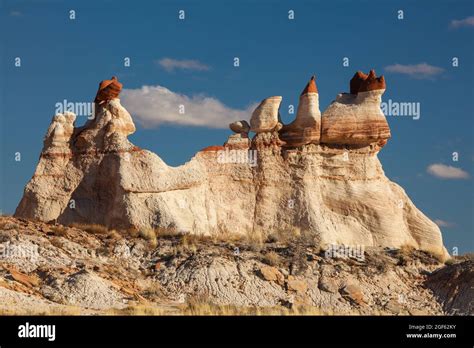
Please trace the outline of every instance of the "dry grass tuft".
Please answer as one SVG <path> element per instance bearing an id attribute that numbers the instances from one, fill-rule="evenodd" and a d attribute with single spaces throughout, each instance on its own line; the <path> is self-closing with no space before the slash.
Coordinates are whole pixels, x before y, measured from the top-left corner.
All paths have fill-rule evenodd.
<path id="1" fill-rule="evenodd" d="M 267 242 L 274 243 L 278 243 L 288 245 L 288 244 L 301 243 L 308 245 L 315 245 L 316 243 L 314 234 L 308 231 L 303 231 L 298 227 L 293 227 L 292 229 L 286 230 L 278 230 L 274 231 L 268 235 Z"/>
<path id="2" fill-rule="evenodd" d="M 107 234 L 110 230 L 105 226 L 97 224 L 84 224 L 74 223 L 69 226 L 75 228 L 80 229 L 92 234 L 99 234 L 97 235 L 103 234 Z"/>
<path id="3" fill-rule="evenodd" d="M 212 233 L 211 237 L 213 242 L 216 243 L 223 241 L 228 242 L 235 242 L 242 241 L 245 237 L 241 234 L 236 233 L 228 230 L 224 225 L 220 224 L 219 224 L 217 232 Z"/>
<path id="4" fill-rule="evenodd" d="M 267 237 L 264 231 L 260 229 L 254 229 L 256 230 L 247 233 L 243 238 L 242 242 L 244 242 L 251 250 L 256 251 L 260 251 L 263 247 Z"/>
<path id="5" fill-rule="evenodd" d="M 143 239 L 147 240 L 152 248 L 156 248 L 158 244 L 157 237 L 157 236 L 154 229 L 150 228 L 144 228 L 139 230 L 139 234 Z"/>
<path id="6" fill-rule="evenodd" d="M 156 316 L 171 315 L 170 310 L 162 307 L 151 306 L 141 305 L 135 305 L 133 306 L 129 306 L 125 308 L 121 309 L 112 309 L 105 313 L 107 315 L 120 315 L 141 316 Z"/>
<path id="7" fill-rule="evenodd" d="M 409 244 L 403 244 L 398 251 L 397 255 L 398 259 L 398 264 L 399 266 L 403 266 L 407 265 L 413 254 L 415 250 L 414 246 L 413 246 Z"/>
<path id="8" fill-rule="evenodd" d="M 51 232 L 52 232 L 54 236 L 66 236 L 67 234 L 68 228 L 65 226 L 60 225 L 56 225 L 51 227 Z"/>
<path id="9" fill-rule="evenodd" d="M 50 306 L 32 307 L 28 309 L 20 311 L 14 307 L 8 308 L 0 308 L 0 316 L 13 316 L 17 315 L 26 316 L 77 316 L 83 314 L 83 310 L 79 307 L 73 306 L 62 305 L 60 306 Z"/>
<path id="10" fill-rule="evenodd" d="M 155 234 L 157 238 L 159 238 L 164 237 L 162 238 L 177 236 L 181 235 L 183 233 L 178 232 L 176 228 L 170 227 L 159 227 L 154 229 Z"/>
<path id="11" fill-rule="evenodd" d="M 111 239 L 109 240 L 116 241 L 122 239 L 123 237 L 120 233 L 115 230 L 111 230 L 107 235 L 107 239 Z"/>
<path id="12" fill-rule="evenodd" d="M 271 266 L 276 266 L 280 265 L 282 260 L 278 253 L 277 253 L 273 251 L 269 251 L 263 256 L 262 261 L 264 263 Z"/>
<path id="13" fill-rule="evenodd" d="M 196 235 L 186 234 L 181 236 L 180 240 L 180 244 L 182 251 L 188 251 L 195 253 L 197 250 L 198 244 L 206 240 L 206 238 L 202 236 Z"/>
<path id="14" fill-rule="evenodd" d="M 294 306 L 291 308 L 280 306 L 267 307 L 247 306 L 221 305 L 214 304 L 211 302 L 197 298 L 189 300 L 181 309 L 180 315 L 203 316 L 240 316 L 244 315 L 249 316 L 256 316 L 260 315 L 269 316 L 296 315 L 329 315 L 334 314 L 331 312 L 324 312 L 319 308 L 311 306 Z"/>

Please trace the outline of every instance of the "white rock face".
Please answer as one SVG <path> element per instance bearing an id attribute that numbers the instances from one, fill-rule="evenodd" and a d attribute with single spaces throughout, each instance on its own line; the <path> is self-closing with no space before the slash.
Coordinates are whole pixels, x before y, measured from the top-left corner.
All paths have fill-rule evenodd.
<path id="1" fill-rule="evenodd" d="M 68 143 L 73 133 L 74 129 L 74 122 L 76 118 L 76 115 L 70 112 L 66 112 L 65 114 L 58 114 L 54 116 L 46 134 L 44 140 L 44 146 L 43 151 L 47 151 L 54 148 L 55 150 L 59 151 L 63 148 L 64 149 L 68 149 Z"/>
<path id="2" fill-rule="evenodd" d="M 237 134 L 233 134 L 228 137 L 228 139 L 224 145 L 225 147 L 234 148 L 240 148 L 247 149 L 250 147 L 251 143 L 250 139 L 246 133 L 239 133 Z"/>
<path id="3" fill-rule="evenodd" d="M 279 121 L 279 115 L 278 111 L 282 100 L 282 96 L 275 96 L 264 99 L 260 104 L 254 111 L 251 117 L 250 121 L 251 131 L 258 133 L 272 131 L 277 125 Z"/>
<path id="4" fill-rule="evenodd" d="M 377 157 L 380 146 L 375 144 L 349 150 L 338 147 L 310 144 L 294 149 L 281 148 L 277 142 L 278 132 L 266 132 L 278 124 L 278 108 L 282 97 L 265 99 L 254 114 L 251 121 L 252 128 L 259 132 L 248 150 L 248 158 L 258 161 L 218 161 L 218 153 L 225 147 L 211 147 L 198 153 L 187 163 L 178 167 L 169 167 L 155 153 L 135 147 L 126 137 L 135 130 L 131 117 L 116 99 L 97 108 L 96 118 L 74 132 L 67 143 L 67 151 L 54 152 L 45 147 L 35 172 L 14 215 L 46 221 L 55 220 L 64 224 L 75 222 L 101 224 L 116 228 L 143 227 L 169 227 L 195 234 L 236 233 L 244 234 L 261 233 L 265 235 L 275 231 L 291 232 L 296 228 L 313 233 L 323 245 L 334 244 L 399 247 L 408 245 L 441 255 L 447 255 L 439 228 L 414 206 L 402 188 L 387 178 Z M 338 102 L 340 108 L 346 108 L 352 118 L 364 115 L 357 110 L 371 110 L 363 99 L 359 104 L 348 105 Z"/>

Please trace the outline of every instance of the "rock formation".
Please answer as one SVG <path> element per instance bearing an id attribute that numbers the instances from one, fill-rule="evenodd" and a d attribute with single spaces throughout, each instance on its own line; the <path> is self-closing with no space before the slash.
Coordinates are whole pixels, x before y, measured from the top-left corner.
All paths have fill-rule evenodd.
<path id="1" fill-rule="evenodd" d="M 302 96 L 296 120 L 288 126 L 280 125 L 278 111 L 282 97 L 273 97 L 263 100 L 250 118 L 250 130 L 256 133 L 252 140 L 248 139 L 248 126 L 243 120 L 230 126 L 236 133 L 222 146 L 213 146 L 199 152 L 187 163 L 178 167 L 169 167 L 154 153 L 136 147 L 126 139 L 135 129 L 132 119 L 118 98 L 98 103 L 94 119 L 72 132 L 60 130 L 74 118 L 63 121 L 60 114 L 54 118 L 35 174 L 26 186 L 24 195 L 16 211 L 15 216 L 64 223 L 95 223 L 117 228 L 172 228 L 185 233 L 209 235 L 227 233 L 268 235 L 275 232 L 288 233 L 296 229 L 312 234 L 321 246 L 335 244 L 392 247 L 412 246 L 447 258 L 439 227 L 415 207 L 402 188 L 387 178 L 376 155 L 391 135 L 380 104 L 385 85 L 371 73 L 360 84 L 357 95 L 342 94 L 323 112 L 319 139 L 317 89 L 312 79 Z M 305 137 L 304 128 L 307 124 L 313 131 Z"/>
<path id="2" fill-rule="evenodd" d="M 263 100 L 260 104 L 254 111 L 251 117 L 250 121 L 251 131 L 258 133 L 272 131 L 278 124 L 280 118 L 279 115 L 279 108 L 282 100 L 282 96 L 274 96 Z"/>
<path id="3" fill-rule="evenodd" d="M 43 153 L 53 151 L 60 152 L 62 149 L 68 152 L 69 148 L 68 144 L 71 137 L 74 131 L 74 122 L 76 118 L 75 114 L 69 112 L 65 112 L 65 114 L 58 114 L 54 116 L 50 125 L 47 131 L 44 141 Z"/>
<path id="4" fill-rule="evenodd" d="M 369 76 L 360 71 L 357 71 L 353 77 L 350 81 L 350 94 L 356 95 L 359 91 L 362 81 L 365 81 L 367 78 Z"/>
<path id="5" fill-rule="evenodd" d="M 96 95 L 95 102 L 100 104 L 118 97 L 122 89 L 122 85 L 117 79 L 114 75 L 111 80 L 106 80 L 102 81 L 99 85 L 99 88 Z"/>
<path id="6" fill-rule="evenodd" d="M 321 134 L 321 113 L 319 109 L 319 96 L 315 80 L 315 76 L 313 76 L 304 89 L 300 96 L 296 119 L 288 125 L 283 126 L 280 132 L 280 138 L 290 146 L 300 146 L 312 143 L 317 144 L 319 143 Z"/>
<path id="7" fill-rule="evenodd" d="M 234 122 L 229 125 L 230 129 L 237 134 L 230 135 L 227 141 L 223 146 L 234 149 L 248 149 L 250 146 L 250 140 L 248 134 L 250 131 L 250 126 L 247 121 L 243 120 Z"/>
<path id="8" fill-rule="evenodd" d="M 371 70 L 368 76 L 358 71 L 350 82 L 350 94 L 344 93 L 338 95 L 333 103 L 323 112 L 321 124 L 321 143 L 334 145 L 365 146 L 376 143 L 382 147 L 391 136 L 389 127 L 385 117 L 380 109 L 381 97 L 385 91 L 385 81 L 383 76 L 377 78 L 374 70 Z"/>

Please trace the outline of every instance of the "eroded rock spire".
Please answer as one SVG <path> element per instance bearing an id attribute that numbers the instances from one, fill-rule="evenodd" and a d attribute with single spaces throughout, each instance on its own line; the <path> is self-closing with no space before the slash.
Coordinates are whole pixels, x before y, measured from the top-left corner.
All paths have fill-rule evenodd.
<path id="1" fill-rule="evenodd" d="M 312 143 L 318 144 L 320 140 L 321 126 L 321 113 L 319 107 L 319 96 L 316 84 L 316 77 L 313 75 L 305 87 L 300 96 L 296 118 L 292 123 L 283 126 L 279 133 L 282 140 L 285 142 L 286 146 L 300 146 Z"/>

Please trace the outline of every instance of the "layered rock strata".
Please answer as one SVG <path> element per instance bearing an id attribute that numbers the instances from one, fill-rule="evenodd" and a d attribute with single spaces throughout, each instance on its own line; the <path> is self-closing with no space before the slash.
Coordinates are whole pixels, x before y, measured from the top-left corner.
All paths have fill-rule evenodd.
<path id="1" fill-rule="evenodd" d="M 387 141 L 391 136 L 390 130 L 385 117 L 380 108 L 381 98 L 386 89 L 384 77 L 376 77 L 374 69 L 367 75 L 358 71 L 350 81 L 350 94 L 345 93 L 339 94 L 334 102 L 323 112 L 321 124 L 321 143 L 335 145 L 344 145 L 360 147 L 376 143 L 381 146 L 385 145 Z"/>
<path id="2" fill-rule="evenodd" d="M 304 89 L 300 96 L 296 119 L 291 123 L 287 125 L 284 125 L 280 131 L 280 136 L 283 141 L 290 146 L 299 146 L 312 143 L 317 144 L 320 142 L 321 128 L 321 113 L 319 109 L 319 96 L 314 75 Z"/>
<path id="3" fill-rule="evenodd" d="M 154 153 L 135 147 L 126 137 L 135 131 L 133 120 L 117 98 L 97 105 L 95 118 L 82 127 L 70 131 L 70 120 L 55 117 L 48 133 L 36 172 L 26 187 L 24 195 L 16 211 L 16 216 L 65 223 L 95 223 L 117 228 L 171 228 L 182 232 L 207 235 L 227 233 L 268 235 L 275 232 L 290 233 L 296 229 L 313 235 L 320 245 L 338 244 L 368 246 L 399 247 L 409 245 L 447 258 L 439 228 L 414 205 L 400 186 L 390 181 L 385 175 L 377 155 L 390 133 L 384 117 L 379 108 L 384 89 L 374 89 L 351 95 L 342 95 L 322 114 L 320 143 L 309 136 L 309 144 L 290 146 L 282 140 L 278 113 L 281 97 L 266 98 L 254 112 L 250 121 L 250 129 L 256 133 L 250 143 L 247 126 L 243 121 L 230 127 L 239 133 L 223 146 L 211 146 L 197 153 L 190 161 L 179 167 L 170 167 Z M 314 102 L 311 107 L 301 106 L 298 120 L 317 120 Z M 309 101 L 312 94 L 311 82 L 302 103 Z"/>

